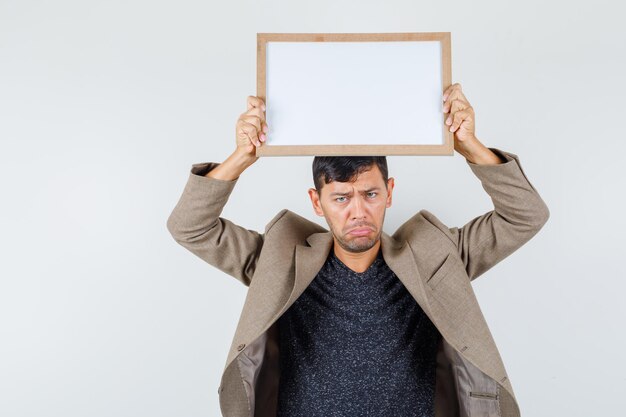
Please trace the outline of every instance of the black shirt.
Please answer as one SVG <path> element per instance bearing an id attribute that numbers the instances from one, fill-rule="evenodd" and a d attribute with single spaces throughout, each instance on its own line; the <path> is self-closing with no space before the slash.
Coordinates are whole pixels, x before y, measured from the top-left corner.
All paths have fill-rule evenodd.
<path id="1" fill-rule="evenodd" d="M 362 274 L 353 271 L 339 260 L 331 247 L 328 259 L 313 281 L 302 294 L 279 319 L 280 339 L 280 374 L 277 417 L 331 417 L 335 416 L 408 417 L 434 417 L 435 362 L 439 332 L 401 282 L 385 262 L 380 250 L 375 261 Z"/>

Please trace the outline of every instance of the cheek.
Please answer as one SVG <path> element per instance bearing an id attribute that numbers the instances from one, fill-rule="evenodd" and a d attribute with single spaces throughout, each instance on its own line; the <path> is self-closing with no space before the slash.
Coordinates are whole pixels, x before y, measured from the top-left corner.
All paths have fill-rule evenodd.
<path id="1" fill-rule="evenodd" d="M 343 230 L 350 217 L 350 212 L 349 208 L 343 207 L 332 207 L 326 211 L 326 216 L 329 220 L 334 226 L 338 230 Z"/>
<path id="2" fill-rule="evenodd" d="M 370 207 L 371 211 L 376 212 L 382 212 L 385 210 L 386 206 L 386 200 L 382 199 L 376 202 L 371 204 Z"/>
<path id="3" fill-rule="evenodd" d="M 372 207 L 372 216 L 373 216 L 379 220 L 382 220 L 386 210 L 386 202 L 382 201 L 373 206 Z"/>

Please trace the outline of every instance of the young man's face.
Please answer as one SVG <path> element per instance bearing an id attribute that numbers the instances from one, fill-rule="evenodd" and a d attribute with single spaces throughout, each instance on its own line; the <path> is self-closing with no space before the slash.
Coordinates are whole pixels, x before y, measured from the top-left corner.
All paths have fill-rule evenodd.
<path id="1" fill-rule="evenodd" d="M 344 249 L 351 252 L 363 252 L 373 247 L 381 236 L 386 208 L 391 206 L 394 183 L 393 177 L 388 179 L 386 188 L 382 174 L 377 165 L 373 164 L 368 170 L 361 173 L 354 182 L 339 182 L 335 181 L 322 185 L 321 197 L 313 187 L 308 190 L 316 214 L 325 217 L 330 229 L 338 244 Z"/>

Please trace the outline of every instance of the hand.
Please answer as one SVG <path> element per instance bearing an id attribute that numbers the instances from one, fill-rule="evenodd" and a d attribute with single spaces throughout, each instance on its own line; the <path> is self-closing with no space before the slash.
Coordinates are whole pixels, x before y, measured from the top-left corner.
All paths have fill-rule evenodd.
<path id="1" fill-rule="evenodd" d="M 447 87 L 443 94 L 443 113 L 450 113 L 445 123 L 454 134 L 454 146 L 455 150 L 459 151 L 468 145 L 468 142 L 476 140 L 475 131 L 474 110 L 467 100 L 462 91 L 459 82 Z"/>
<path id="2" fill-rule="evenodd" d="M 236 152 L 252 158 L 256 161 L 258 158 L 255 154 L 255 149 L 263 143 L 267 139 L 265 134 L 268 130 L 268 126 L 265 121 L 265 104 L 261 98 L 254 96 L 248 96 L 247 101 L 247 111 L 241 114 L 236 123 L 236 141 L 237 147 Z"/>

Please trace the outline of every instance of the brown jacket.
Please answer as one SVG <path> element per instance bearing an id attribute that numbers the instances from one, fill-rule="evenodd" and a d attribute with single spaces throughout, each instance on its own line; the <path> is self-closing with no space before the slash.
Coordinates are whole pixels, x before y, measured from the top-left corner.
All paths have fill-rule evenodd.
<path id="1" fill-rule="evenodd" d="M 442 334 L 437 361 L 435 407 L 437 417 L 497 416 L 512 417 L 520 416 L 519 407 L 500 355 L 475 296 L 471 282 L 531 239 L 547 221 L 549 214 L 547 206 L 526 176 L 516 155 L 490 147 L 507 161 L 498 165 L 479 165 L 466 161 L 492 200 L 495 209 L 471 220 L 461 228 L 447 226 L 427 210 L 421 210 L 401 225 L 393 235 L 381 234 L 381 246 L 384 259 Z M 331 231 L 285 208 L 267 224 L 263 233 L 241 227 L 220 215 L 238 179 L 227 181 L 203 176 L 220 163 L 208 162 L 193 164 L 184 191 L 167 221 L 168 230 L 178 243 L 205 261 L 248 286 L 246 299 L 225 365 L 218 390 L 221 411 L 224 417 L 275 417 L 279 377 L 277 320 L 305 290 L 325 262 L 333 243 Z"/>

